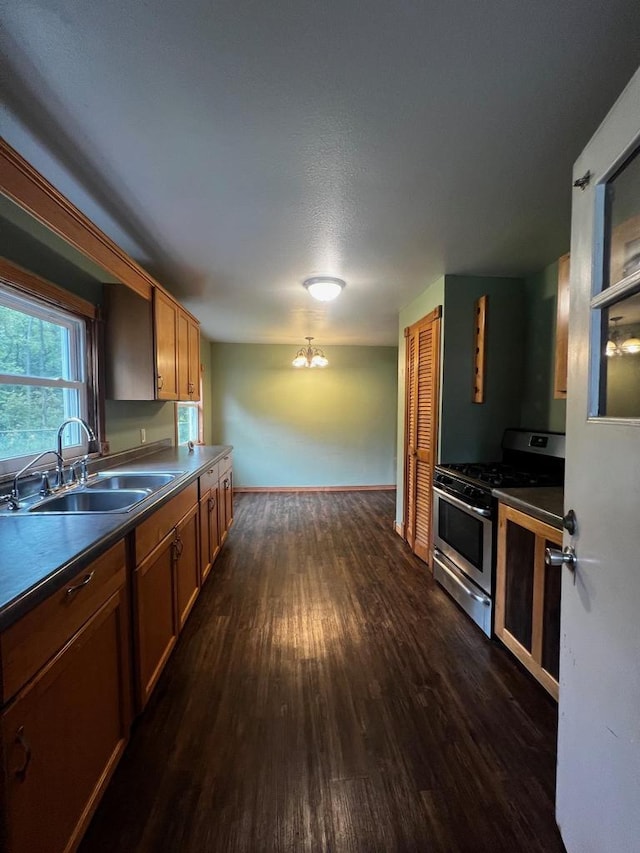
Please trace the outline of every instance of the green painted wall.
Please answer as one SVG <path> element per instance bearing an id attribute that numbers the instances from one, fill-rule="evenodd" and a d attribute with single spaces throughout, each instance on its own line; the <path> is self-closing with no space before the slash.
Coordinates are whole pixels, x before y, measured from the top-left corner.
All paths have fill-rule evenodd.
<path id="1" fill-rule="evenodd" d="M 146 443 L 168 438 L 175 442 L 174 402 L 142 401 L 119 401 L 107 400 L 105 409 L 106 435 L 110 448 L 110 452 L 117 452 L 141 445 L 140 434 L 140 428 L 146 429 Z"/>
<path id="2" fill-rule="evenodd" d="M 395 347 L 332 346 L 325 351 L 331 364 L 323 370 L 295 369 L 290 366 L 295 348 L 283 345 L 249 345 L 214 343 L 212 347 L 213 442 L 234 445 L 234 481 L 237 486 L 335 486 L 390 485 L 395 483 L 396 414 L 397 410 L 397 351 Z"/>
<path id="3" fill-rule="evenodd" d="M 526 278 L 525 283 L 526 337 L 520 424 L 524 427 L 564 432 L 565 427 L 566 411 L 566 400 L 553 399 L 556 316 L 558 263 L 554 262 L 539 272 Z"/>
<path id="4" fill-rule="evenodd" d="M 445 311 L 443 329 L 443 366 L 441 404 L 440 460 L 449 462 L 470 460 L 479 461 L 493 461 L 501 456 L 500 439 L 505 428 L 519 425 L 523 364 L 524 310 L 524 280 L 517 278 L 454 276 L 445 277 Z M 486 334 L 485 402 L 479 405 L 472 402 L 473 379 L 474 301 L 484 294 L 488 295 Z"/>
<path id="5" fill-rule="evenodd" d="M 213 433 L 213 416 L 212 412 L 213 404 L 212 371 L 212 353 L 211 342 L 201 334 L 200 343 L 200 359 L 203 373 L 202 378 L 203 435 L 204 443 L 209 445 L 213 443 L 212 437 Z"/>

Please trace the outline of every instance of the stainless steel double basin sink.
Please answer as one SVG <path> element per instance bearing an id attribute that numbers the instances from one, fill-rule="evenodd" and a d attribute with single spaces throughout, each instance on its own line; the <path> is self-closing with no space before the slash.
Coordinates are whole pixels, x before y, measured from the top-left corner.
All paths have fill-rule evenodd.
<path id="1" fill-rule="evenodd" d="M 62 493 L 42 498 L 25 510 L 31 513 L 105 513 L 126 512 L 179 476 L 181 472 L 125 472 L 105 471 L 94 476 L 88 483 L 74 487 Z"/>

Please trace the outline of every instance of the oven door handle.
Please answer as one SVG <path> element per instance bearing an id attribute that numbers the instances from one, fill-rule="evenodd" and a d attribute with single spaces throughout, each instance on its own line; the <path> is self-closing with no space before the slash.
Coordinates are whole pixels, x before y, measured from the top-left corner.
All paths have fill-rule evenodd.
<path id="1" fill-rule="evenodd" d="M 468 596 L 484 605 L 488 606 L 491 602 L 489 598 L 476 592 L 467 586 L 462 580 L 455 569 L 443 561 L 440 557 L 439 552 L 435 552 L 433 556 L 434 560 L 447 574 Z"/>
<path id="2" fill-rule="evenodd" d="M 489 519 L 492 517 L 492 510 L 473 506 L 437 487 L 433 486 L 433 491 L 440 495 L 453 504 L 473 514 Z"/>

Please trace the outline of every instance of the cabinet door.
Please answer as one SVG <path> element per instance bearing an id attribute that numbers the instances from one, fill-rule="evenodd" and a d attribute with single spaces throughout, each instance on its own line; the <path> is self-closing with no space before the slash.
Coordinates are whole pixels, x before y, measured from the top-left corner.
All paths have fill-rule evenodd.
<path id="1" fill-rule="evenodd" d="M 220 545 L 222 545 L 226 538 L 233 519 L 232 473 L 232 469 L 228 468 L 221 473 L 218 488 L 218 517 L 219 537 Z"/>
<path id="2" fill-rule="evenodd" d="M 209 510 L 210 491 L 206 491 L 199 500 L 199 531 L 200 537 L 199 541 L 200 549 L 200 581 L 202 585 L 211 570 L 210 547 Z"/>
<path id="3" fill-rule="evenodd" d="M 130 692 L 128 618 L 125 593 L 122 587 L 106 601 L 52 660 L 23 690 L 2 715 L 2 745 L 4 758 L 6 847 L 7 853 L 55 853 L 75 847 L 86 827 L 127 741 L 130 721 Z"/>
<path id="4" fill-rule="evenodd" d="M 545 547 L 556 548 L 562 544 L 562 532 L 510 507 L 500 504 L 496 587 L 495 634 L 557 700 L 558 694 L 560 629 L 560 571 L 553 567 L 547 567 L 544 561 Z"/>
<path id="5" fill-rule="evenodd" d="M 187 401 L 190 399 L 189 352 L 189 342 L 190 322 L 188 317 L 183 311 L 179 311 L 177 317 L 177 359 L 178 381 L 178 399 L 182 401 Z"/>
<path id="6" fill-rule="evenodd" d="M 233 521 L 233 473 L 231 467 L 227 472 L 224 482 L 225 518 L 225 529 L 228 531 Z"/>
<path id="7" fill-rule="evenodd" d="M 198 509 L 197 504 L 177 526 L 173 545 L 176 580 L 178 619 L 179 630 L 181 630 L 196 599 L 199 591 L 198 547 L 197 534 L 197 519 Z"/>
<path id="8" fill-rule="evenodd" d="M 157 398 L 163 400 L 178 400 L 177 353 L 178 305 L 161 291 L 155 287 L 154 292 L 154 320 L 157 384 Z"/>
<path id="9" fill-rule="evenodd" d="M 178 374 L 178 399 L 182 401 L 198 401 L 200 397 L 200 335 L 198 323 L 183 311 L 179 310 L 177 318 L 177 352 Z"/>
<path id="10" fill-rule="evenodd" d="M 207 492 L 200 501 L 201 541 L 201 584 L 205 581 L 219 552 L 220 547 L 218 501 L 218 490 L 216 485 Z"/>
<path id="11" fill-rule="evenodd" d="M 188 385 L 187 389 L 188 393 L 188 399 L 192 401 L 199 401 L 200 397 L 200 332 L 199 325 L 192 318 L 187 318 L 188 324 Z"/>
<path id="12" fill-rule="evenodd" d="M 134 621 L 136 637 L 137 703 L 138 711 L 144 707 L 176 642 L 178 635 L 174 582 L 174 531 L 172 530 L 152 552 L 139 564 L 134 573 Z"/>

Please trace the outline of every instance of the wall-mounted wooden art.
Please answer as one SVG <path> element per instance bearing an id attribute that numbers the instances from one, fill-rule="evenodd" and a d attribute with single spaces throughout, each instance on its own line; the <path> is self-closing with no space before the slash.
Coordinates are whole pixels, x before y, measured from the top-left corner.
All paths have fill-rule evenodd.
<path id="1" fill-rule="evenodd" d="M 485 294 L 477 299 L 474 304 L 474 349 L 473 378 L 473 392 L 472 399 L 474 403 L 484 403 L 486 351 L 486 324 L 488 296 Z"/>

